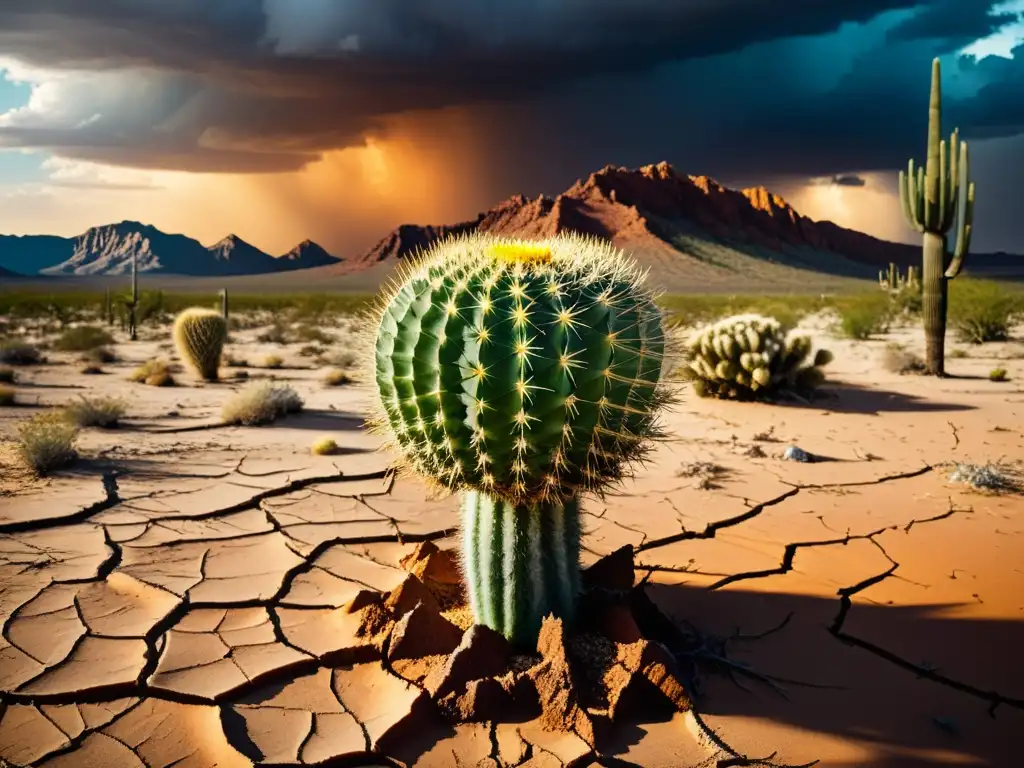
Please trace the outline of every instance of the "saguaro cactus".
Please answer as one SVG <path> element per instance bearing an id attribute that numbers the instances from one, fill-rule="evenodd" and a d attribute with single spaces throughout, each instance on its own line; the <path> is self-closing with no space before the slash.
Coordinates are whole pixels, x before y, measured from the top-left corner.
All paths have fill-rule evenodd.
<path id="1" fill-rule="evenodd" d="M 228 290 L 226 288 L 219 291 L 221 307 L 221 314 L 225 321 L 229 321 L 229 299 Z"/>
<path id="2" fill-rule="evenodd" d="M 944 349 L 948 295 L 948 281 L 959 275 L 970 245 L 976 184 L 968 181 L 968 144 L 959 140 L 958 129 L 951 134 L 947 153 L 946 141 L 941 140 L 941 82 L 940 61 L 936 58 L 933 62 L 929 111 L 927 157 L 925 168 L 916 167 L 911 158 L 906 174 L 901 171 L 899 177 L 899 191 L 904 216 L 911 225 L 923 234 L 922 296 L 926 351 L 925 361 L 927 374 L 944 375 Z M 952 228 L 956 241 L 952 253 L 947 250 L 947 235 Z"/>
<path id="3" fill-rule="evenodd" d="M 661 313 L 636 267 L 608 243 L 567 234 L 536 243 L 474 235 L 445 240 L 415 259 L 399 281 L 381 297 L 373 330 L 373 367 L 379 395 L 376 423 L 388 436 L 409 469 L 450 490 L 463 490 L 463 568 L 475 620 L 526 646 L 535 641 L 542 618 L 551 612 L 571 623 L 579 589 L 580 495 L 600 491 L 628 474 L 631 462 L 643 456 L 660 432 L 656 415 L 668 397 L 660 378 L 666 342 Z"/>
<path id="4" fill-rule="evenodd" d="M 130 335 L 130 339 L 133 341 L 137 340 L 136 315 L 139 302 L 138 287 L 137 253 L 133 252 L 132 257 L 131 286 L 131 299 L 127 302 L 128 314 L 128 328 Z"/>

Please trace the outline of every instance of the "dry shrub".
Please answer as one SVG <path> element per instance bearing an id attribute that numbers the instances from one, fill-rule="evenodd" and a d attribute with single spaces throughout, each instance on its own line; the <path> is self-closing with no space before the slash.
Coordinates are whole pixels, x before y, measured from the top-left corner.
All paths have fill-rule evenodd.
<path id="1" fill-rule="evenodd" d="M 136 368 L 129 377 L 130 381 L 158 387 L 169 386 L 175 386 L 175 381 L 167 363 L 160 359 L 152 359 Z"/>
<path id="2" fill-rule="evenodd" d="M 921 358 L 898 343 L 889 343 L 884 349 L 882 355 L 882 365 L 888 372 L 900 374 L 920 373 L 926 371 L 926 366 Z"/>
<path id="3" fill-rule="evenodd" d="M 323 379 L 326 386 L 340 386 L 353 383 L 354 380 L 347 371 L 339 369 L 335 369 L 328 372 Z"/>
<path id="4" fill-rule="evenodd" d="M 251 385 L 237 393 L 222 408 L 222 419 L 224 423 L 251 426 L 268 424 L 283 416 L 301 411 L 303 406 L 302 398 L 290 387 L 270 384 L 266 382 Z"/>
<path id="5" fill-rule="evenodd" d="M 80 357 L 80 361 L 97 365 L 110 364 L 118 362 L 118 357 L 114 351 L 107 347 L 97 347 L 86 352 Z"/>
<path id="6" fill-rule="evenodd" d="M 41 477 L 52 471 L 68 465 L 77 458 L 75 444 L 79 434 L 79 428 L 65 417 L 63 413 L 53 411 L 39 414 L 19 425 L 17 432 L 16 450 L 19 457 L 27 467 Z"/>
<path id="7" fill-rule="evenodd" d="M 35 365 L 43 362 L 43 357 L 38 347 L 23 341 L 11 340 L 0 341 L 0 363 L 11 365 Z"/>
<path id="8" fill-rule="evenodd" d="M 63 414 L 68 421 L 82 428 L 90 427 L 109 428 L 117 427 L 121 418 L 125 415 L 126 407 L 122 400 L 110 397 L 88 398 L 82 395 L 77 401 L 70 403 L 63 408 Z"/>
<path id="9" fill-rule="evenodd" d="M 277 355 L 272 354 L 266 356 L 264 359 L 264 367 L 268 369 L 280 369 L 283 365 L 284 361 L 283 358 Z"/>
<path id="10" fill-rule="evenodd" d="M 1008 380 L 1008 373 L 1006 369 L 998 366 L 990 371 L 988 377 L 993 382 L 1004 382 Z"/>
<path id="11" fill-rule="evenodd" d="M 116 341 L 105 329 L 94 326 L 79 326 L 65 331 L 53 344 L 53 348 L 60 351 L 81 352 L 111 345 Z"/>

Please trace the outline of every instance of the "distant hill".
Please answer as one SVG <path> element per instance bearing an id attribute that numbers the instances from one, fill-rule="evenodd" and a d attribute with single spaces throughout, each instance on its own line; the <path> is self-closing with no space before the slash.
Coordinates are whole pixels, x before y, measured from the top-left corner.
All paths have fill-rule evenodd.
<path id="1" fill-rule="evenodd" d="M 254 275 L 289 271 L 314 266 L 337 265 L 341 261 L 308 239 L 281 257 L 275 257 L 251 245 L 235 235 L 229 235 L 209 248 L 185 235 L 165 233 L 152 226 L 133 221 L 91 228 L 77 237 L 67 238 L 45 235 L 31 236 L 0 236 L 0 268 L 22 275 L 121 275 L 130 273 L 133 255 L 137 257 L 139 272 L 202 277 Z"/>
<path id="2" fill-rule="evenodd" d="M 541 238 L 568 230 L 608 239 L 628 251 L 669 290 L 683 291 L 716 285 L 765 282 L 799 288 L 810 273 L 845 278 L 872 278 L 892 261 L 902 266 L 921 263 L 921 246 L 889 242 L 827 222 L 817 222 L 800 214 L 781 197 L 762 187 L 738 190 L 726 188 L 709 177 L 682 175 L 666 162 L 633 170 L 609 165 L 553 198 L 513 196 L 469 221 L 450 225 L 401 225 L 362 255 L 322 270 L 333 275 L 354 275 L 370 269 L 380 273 L 412 253 L 447 235 L 475 232 Z M 986 272 L 994 268 L 1024 275 L 1024 257 L 1004 254 L 972 255 L 966 261 L 971 272 Z"/>

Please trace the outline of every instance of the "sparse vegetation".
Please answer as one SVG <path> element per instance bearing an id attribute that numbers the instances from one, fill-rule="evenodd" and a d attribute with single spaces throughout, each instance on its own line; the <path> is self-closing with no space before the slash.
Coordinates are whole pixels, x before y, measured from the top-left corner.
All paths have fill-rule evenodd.
<path id="1" fill-rule="evenodd" d="M 135 382 L 157 387 L 174 386 L 176 382 L 167 363 L 160 359 L 151 359 L 135 369 L 129 377 L 129 380 Z"/>
<path id="2" fill-rule="evenodd" d="M 257 341 L 261 343 L 268 343 L 284 345 L 290 343 L 291 339 L 291 335 L 288 328 L 282 322 L 275 322 L 269 329 L 257 335 Z"/>
<path id="3" fill-rule="evenodd" d="M 1024 482 L 1022 482 L 1022 474 L 1019 468 L 1005 463 L 989 463 L 982 465 L 968 463 L 952 462 L 952 470 L 949 476 L 950 481 L 967 485 L 975 490 L 1002 493 L 1008 492 L 1017 493 L 1024 491 Z"/>
<path id="4" fill-rule="evenodd" d="M 96 347 L 85 352 L 80 359 L 84 362 L 100 365 L 105 364 L 111 364 L 117 362 L 118 358 L 115 352 L 107 347 Z"/>
<path id="5" fill-rule="evenodd" d="M 125 403 L 119 399 L 110 397 L 89 398 L 82 396 L 75 401 L 63 407 L 63 415 L 72 423 L 81 428 L 95 427 L 108 429 L 118 426 L 126 411 Z"/>
<path id="6" fill-rule="evenodd" d="M 884 369 L 892 373 L 902 374 L 923 373 L 925 369 L 924 361 L 918 356 L 899 343 L 892 342 L 886 345 L 882 354 L 882 365 Z"/>
<path id="7" fill-rule="evenodd" d="M 13 340 L 0 341 L 0 362 L 9 365 L 35 365 L 43 362 L 43 357 L 38 347 L 26 342 Z"/>
<path id="8" fill-rule="evenodd" d="M 346 369 L 351 368 L 357 364 L 358 360 L 358 356 L 353 352 L 349 350 L 335 351 L 327 357 L 327 362 L 332 365 L 342 369 Z"/>
<path id="9" fill-rule="evenodd" d="M 354 380 L 347 371 L 340 369 L 333 369 L 326 374 L 324 378 L 325 385 L 333 387 L 351 384 Z"/>
<path id="10" fill-rule="evenodd" d="M 249 426 L 268 424 L 286 415 L 296 413 L 302 410 L 303 402 L 300 396 L 291 387 L 274 385 L 264 382 L 251 385 L 237 393 L 222 408 L 222 418 L 225 423 Z"/>
<path id="11" fill-rule="evenodd" d="M 834 307 L 839 316 L 837 330 L 842 336 L 856 340 L 866 340 L 880 334 L 886 333 L 891 327 L 894 310 L 893 303 L 887 295 L 876 293 L 866 293 L 840 299 L 835 302 Z"/>
<path id="12" fill-rule="evenodd" d="M 3 364 L 0 368 L 0 383 L 13 384 L 16 378 L 16 371 L 11 367 Z"/>
<path id="13" fill-rule="evenodd" d="M 15 404 L 16 394 L 16 390 L 12 387 L 4 385 L 0 385 L 0 406 L 6 407 L 7 406 L 11 406 Z"/>
<path id="14" fill-rule="evenodd" d="M 336 339 L 334 335 L 323 330 L 319 327 L 307 324 L 301 324 L 294 330 L 294 336 L 297 341 L 327 345 L 333 343 Z"/>
<path id="15" fill-rule="evenodd" d="M 334 439 L 325 437 L 317 440 L 311 445 L 311 452 L 315 455 L 333 455 L 339 452 L 340 448 Z"/>
<path id="16" fill-rule="evenodd" d="M 283 365 L 284 361 L 283 358 L 277 355 L 272 354 L 265 357 L 263 367 L 269 369 L 280 369 Z"/>
<path id="17" fill-rule="evenodd" d="M 694 487 L 703 490 L 719 488 L 718 480 L 728 474 L 727 468 L 715 463 L 698 461 L 682 464 L 676 472 L 676 477 L 694 479 Z"/>
<path id="18" fill-rule="evenodd" d="M 993 382 L 1004 382 L 1008 380 L 1008 373 L 1006 369 L 1001 367 L 993 368 L 989 373 L 989 379 Z"/>
<path id="19" fill-rule="evenodd" d="M 79 433 L 79 428 L 58 411 L 49 411 L 35 416 L 18 426 L 16 448 L 17 454 L 27 467 L 40 476 L 44 476 L 57 469 L 67 466 L 77 458 L 75 446 Z"/>
<path id="20" fill-rule="evenodd" d="M 962 341 L 975 344 L 1007 340 L 1013 323 L 1024 310 L 1024 305 L 1019 296 L 1011 293 L 998 283 L 993 281 L 971 280 L 962 279 L 952 283 L 949 298 L 949 324 L 957 333 Z"/>
<path id="21" fill-rule="evenodd" d="M 84 325 L 66 330 L 53 344 L 53 348 L 59 351 L 72 352 L 84 352 L 111 345 L 116 341 L 105 329 L 95 326 Z"/>

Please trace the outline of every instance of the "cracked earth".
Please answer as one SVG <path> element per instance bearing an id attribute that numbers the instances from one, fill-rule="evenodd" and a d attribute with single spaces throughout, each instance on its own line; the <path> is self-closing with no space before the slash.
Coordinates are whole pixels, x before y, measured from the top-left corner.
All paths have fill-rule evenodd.
<path id="1" fill-rule="evenodd" d="M 837 354 L 827 398 L 810 405 L 762 405 L 698 400 L 690 395 L 668 420 L 673 436 L 621 491 L 586 503 L 585 566 L 631 549 L 636 582 L 629 600 L 648 639 L 668 653 L 688 694 L 657 716 L 614 717 L 598 738 L 569 722 L 553 724 L 551 712 L 501 723 L 480 715 L 489 671 L 462 672 L 461 684 L 478 696 L 441 700 L 455 656 L 473 633 L 439 557 L 458 546 L 457 499 L 429 497 L 419 482 L 390 477 L 387 457 L 360 428 L 358 392 L 323 388 L 312 371 L 274 371 L 307 399 L 307 412 L 265 428 L 217 428 L 213 421 L 234 383 L 157 389 L 126 383 L 123 374 L 153 353 L 144 343 L 121 350 L 134 358 L 87 382 L 91 389 L 128 398 L 130 417 L 120 430 L 85 432 L 79 465 L 44 481 L 30 481 L 8 465 L 0 482 L 0 766 L 233 768 L 237 766 L 685 766 L 796 765 L 859 766 L 1018 765 L 1024 722 L 1024 557 L 1024 497 L 980 493 L 948 482 L 948 461 L 1024 460 L 1024 363 L 1006 359 L 1011 381 L 999 384 L 973 378 L 935 380 L 886 374 L 876 365 L 882 344 L 826 341 Z M 82 384 L 70 367 L 50 364 L 25 371 L 32 404 L 61 404 Z M 345 449 L 340 456 L 312 457 L 307 447 L 319 434 L 331 434 Z M 809 464 L 781 460 L 782 450 L 793 442 L 817 458 Z M 37 407 L 0 411 L 0 436 Z M 984 373 L 991 360 L 951 360 L 954 372 Z M 524 679 L 551 662 L 547 652 L 520 662 Z M 392 618 L 367 630 L 371 607 Z M 698 477 L 685 469 L 699 462 L 719 469 Z"/>

